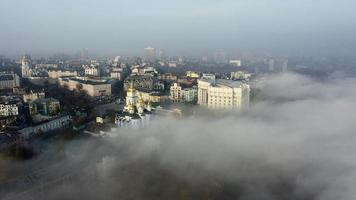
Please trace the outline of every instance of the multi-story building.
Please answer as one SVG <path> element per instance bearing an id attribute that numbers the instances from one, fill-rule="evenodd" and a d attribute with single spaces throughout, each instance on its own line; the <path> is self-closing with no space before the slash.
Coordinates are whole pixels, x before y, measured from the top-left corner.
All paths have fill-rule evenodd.
<path id="1" fill-rule="evenodd" d="M 34 126 L 28 127 L 18 131 L 25 139 L 29 139 L 33 137 L 36 134 L 45 133 L 58 129 L 68 126 L 72 121 L 71 117 L 68 115 L 64 116 L 62 116 L 51 120 L 51 121 L 41 123 Z"/>
<path id="2" fill-rule="evenodd" d="M 156 51 L 155 49 L 151 47 L 148 47 L 144 49 L 144 61 L 147 62 L 151 62 L 151 63 L 155 62 L 156 58 Z"/>
<path id="3" fill-rule="evenodd" d="M 227 80 L 220 79 L 214 80 L 206 80 L 202 79 L 198 81 L 198 104 L 203 106 L 207 106 L 208 108 L 219 109 L 241 109 L 248 108 L 249 104 L 250 92 L 250 86 L 244 82 Z"/>
<path id="4" fill-rule="evenodd" d="M 38 99 L 34 101 L 30 102 L 29 101 L 29 106 L 30 114 L 33 115 L 39 114 L 49 116 L 55 115 L 59 113 L 60 109 L 60 103 L 57 99 L 51 98 L 48 98 L 44 99 Z"/>
<path id="5" fill-rule="evenodd" d="M 26 103 L 37 100 L 38 99 L 44 99 L 45 97 L 45 93 L 43 92 L 34 92 L 32 90 L 29 94 L 25 94 L 22 96 L 24 103 Z"/>
<path id="6" fill-rule="evenodd" d="M 274 72 L 286 72 L 288 67 L 288 60 L 286 59 L 269 59 L 268 61 L 269 71 Z"/>
<path id="7" fill-rule="evenodd" d="M 126 92 L 129 87 L 131 83 L 133 83 L 133 87 L 141 91 L 163 91 L 164 89 L 164 84 L 162 81 L 155 77 L 151 75 L 134 75 L 136 76 L 131 76 L 127 79 L 124 82 L 124 88 Z"/>
<path id="8" fill-rule="evenodd" d="M 106 96 L 111 95 L 111 84 L 106 81 L 108 80 L 97 80 L 85 78 L 73 77 L 71 78 L 59 78 L 59 83 L 61 87 L 67 86 L 69 90 L 76 90 L 80 88 L 81 89 L 87 92 L 88 95 L 93 97 L 100 96 Z"/>
<path id="9" fill-rule="evenodd" d="M 27 78 L 31 77 L 31 59 L 29 55 L 25 55 L 24 57 L 23 55 L 22 62 L 21 70 L 22 72 L 22 78 Z"/>
<path id="10" fill-rule="evenodd" d="M 93 66 L 84 66 L 85 75 L 88 76 L 100 76 L 100 71 L 97 67 Z"/>
<path id="11" fill-rule="evenodd" d="M 172 101 L 172 102 L 177 103 L 181 102 L 182 100 L 182 87 L 176 83 L 175 82 L 172 86 L 171 84 L 170 91 L 170 97 Z"/>
<path id="12" fill-rule="evenodd" d="M 248 80 L 250 79 L 252 75 L 250 73 L 243 71 L 239 71 L 235 72 L 231 72 L 231 80 Z"/>
<path id="13" fill-rule="evenodd" d="M 56 78 L 67 77 L 78 76 L 78 72 L 74 70 L 50 70 L 52 71 L 48 71 L 48 74 L 49 78 L 58 79 Z"/>
<path id="14" fill-rule="evenodd" d="M 1 96 L 0 99 L 0 117 L 10 117 L 17 116 L 19 115 L 19 111 L 22 106 L 21 99 L 16 96 Z"/>
<path id="15" fill-rule="evenodd" d="M 231 60 L 228 62 L 232 65 L 233 65 L 237 67 L 241 67 L 242 65 L 242 61 L 240 60 Z"/>
<path id="16" fill-rule="evenodd" d="M 1 73 L 0 76 L 0 90 L 3 89 L 12 89 L 20 86 L 20 79 L 18 75 L 13 73 Z"/>
<path id="17" fill-rule="evenodd" d="M 190 88 L 185 88 L 181 91 L 182 95 L 182 101 L 188 103 L 196 103 L 198 94 L 198 90 L 196 86 L 194 86 Z"/>
<path id="18" fill-rule="evenodd" d="M 192 78 L 196 78 L 196 79 L 200 77 L 200 74 L 197 72 L 191 71 L 187 71 L 186 74 L 187 77 Z"/>

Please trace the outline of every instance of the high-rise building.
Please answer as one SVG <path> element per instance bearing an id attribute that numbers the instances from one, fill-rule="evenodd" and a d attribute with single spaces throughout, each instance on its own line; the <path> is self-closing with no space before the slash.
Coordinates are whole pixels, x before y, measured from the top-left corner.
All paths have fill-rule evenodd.
<path id="1" fill-rule="evenodd" d="M 178 103 L 182 101 L 182 87 L 180 86 L 176 83 L 174 83 L 170 88 L 170 97 L 172 101 L 173 102 Z"/>
<path id="2" fill-rule="evenodd" d="M 22 59 L 22 67 L 21 65 L 22 73 L 22 78 L 27 78 L 31 77 L 31 59 L 29 55 L 24 55 Z"/>
<path id="3" fill-rule="evenodd" d="M 286 59 L 269 59 L 268 62 L 269 67 L 269 71 L 274 72 L 286 72 L 288 67 L 288 60 Z"/>
<path id="4" fill-rule="evenodd" d="M 198 104 L 203 106 L 207 106 L 208 108 L 219 109 L 243 109 L 249 107 L 250 90 L 250 86 L 244 82 L 227 80 L 220 79 L 214 80 L 208 80 L 202 79 L 198 81 Z"/>
<path id="5" fill-rule="evenodd" d="M 148 47 L 144 49 L 144 61 L 146 62 L 150 62 L 152 63 L 156 61 L 156 51 L 155 49 L 151 47 Z"/>

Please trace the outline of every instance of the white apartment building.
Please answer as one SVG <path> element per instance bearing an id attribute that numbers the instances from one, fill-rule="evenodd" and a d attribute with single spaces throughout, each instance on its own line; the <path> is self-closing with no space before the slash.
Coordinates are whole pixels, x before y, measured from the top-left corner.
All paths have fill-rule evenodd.
<path id="1" fill-rule="evenodd" d="M 181 91 L 182 95 L 182 97 L 183 101 L 189 103 L 196 102 L 197 100 L 197 95 L 198 91 L 196 86 L 195 86 L 191 88 L 186 88 Z"/>
<path id="2" fill-rule="evenodd" d="M 17 116 L 19 113 L 18 105 L 16 104 L 0 104 L 0 116 L 2 117 Z"/>
<path id="3" fill-rule="evenodd" d="M 173 102 L 178 103 L 182 101 L 182 87 L 177 84 L 179 83 L 174 83 L 170 88 L 170 97 Z"/>
<path id="4" fill-rule="evenodd" d="M 202 79 L 198 81 L 198 104 L 203 106 L 207 106 L 208 108 L 217 109 L 241 109 L 248 108 L 250 99 L 250 86 L 244 82 L 227 80 L 220 79 L 214 80 L 206 80 Z"/>

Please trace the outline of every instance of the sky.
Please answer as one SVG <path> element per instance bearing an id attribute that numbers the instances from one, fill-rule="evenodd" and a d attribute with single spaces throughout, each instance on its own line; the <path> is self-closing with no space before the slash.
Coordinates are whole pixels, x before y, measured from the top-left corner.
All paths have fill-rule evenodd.
<path id="1" fill-rule="evenodd" d="M 356 1 L 350 0 L 222 0 L 217 1 L 209 0 L 149 0 L 37 0 L 33 1 L 23 0 L 0 0 L 0 54 L 10 55 L 28 53 L 38 54 L 69 53 L 85 48 L 93 55 L 109 55 L 142 54 L 143 47 L 152 46 L 170 54 L 197 55 L 223 51 L 229 53 L 281 54 L 288 55 L 354 55 L 356 51 L 356 15 L 353 9 L 356 5 Z"/>
<path id="2" fill-rule="evenodd" d="M 254 102 L 247 112 L 216 113 L 207 113 L 197 110 L 197 115 L 179 120 L 167 117 L 154 119 L 145 129 L 135 130 L 118 129 L 111 132 L 107 137 L 57 142 L 46 147 L 38 157 L 25 163 L 12 160 L 0 159 L 0 194 L 5 200 L 20 199 L 44 199 L 48 200 L 73 199 L 148 199 L 191 199 L 284 200 L 346 200 L 355 199 L 356 195 L 354 188 L 356 182 L 355 135 L 356 101 L 355 78 L 349 78 L 341 74 L 332 74 L 325 83 L 297 74 L 280 74 L 267 77 L 257 85 L 261 91 L 258 102 Z"/>

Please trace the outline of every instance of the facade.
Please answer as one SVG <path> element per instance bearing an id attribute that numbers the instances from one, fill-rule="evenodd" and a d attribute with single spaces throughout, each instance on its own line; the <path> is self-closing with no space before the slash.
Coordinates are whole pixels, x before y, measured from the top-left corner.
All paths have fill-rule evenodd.
<path id="1" fill-rule="evenodd" d="M 60 103 L 57 99 L 51 98 L 47 98 L 45 99 L 38 99 L 29 103 L 29 107 L 30 113 L 31 115 L 35 115 L 39 114 L 48 116 L 52 116 L 58 114 L 60 110 Z"/>
<path id="2" fill-rule="evenodd" d="M 118 71 L 113 71 L 110 73 L 110 77 L 113 79 L 117 80 L 121 80 L 122 78 L 122 72 Z"/>
<path id="3" fill-rule="evenodd" d="M 43 92 L 34 92 L 32 90 L 29 94 L 25 94 L 22 96 L 24 103 L 26 103 L 37 100 L 38 99 L 44 99 L 45 97 L 45 93 Z"/>
<path id="4" fill-rule="evenodd" d="M 181 102 L 182 100 L 182 87 L 177 84 L 179 83 L 174 83 L 170 88 L 170 97 L 172 101 L 172 102 L 177 103 Z"/>
<path id="5" fill-rule="evenodd" d="M 242 61 L 240 60 L 231 60 L 228 62 L 232 65 L 233 65 L 237 67 L 241 67 L 242 65 Z"/>
<path id="6" fill-rule="evenodd" d="M 124 82 L 124 88 L 126 92 L 129 87 L 131 83 L 133 83 L 133 87 L 141 91 L 163 91 L 164 89 L 164 84 L 162 81 L 155 77 L 151 75 L 134 75 L 136 76 L 131 76 L 127 79 Z"/>
<path id="7" fill-rule="evenodd" d="M 198 90 L 196 86 L 194 86 L 190 88 L 185 88 L 181 91 L 182 97 L 182 101 L 188 103 L 195 103 L 197 102 Z"/>
<path id="8" fill-rule="evenodd" d="M 13 73 L 3 73 L 1 74 L 0 75 L 0 90 L 3 89 L 12 89 L 20 86 L 20 79 L 18 75 Z"/>
<path id="9" fill-rule="evenodd" d="M 82 89 L 82 90 L 86 91 L 88 95 L 93 97 L 102 96 L 108 96 L 112 94 L 111 88 L 111 84 L 107 83 L 107 81 L 103 80 L 98 80 L 84 79 L 76 78 L 72 77 L 74 78 L 59 78 L 59 83 L 61 87 L 67 86 L 69 90 L 75 90 L 79 87 L 83 88 Z"/>
<path id="10" fill-rule="evenodd" d="M 85 75 L 88 76 L 100 76 L 100 72 L 98 68 L 94 66 L 85 66 L 84 69 L 85 71 Z"/>
<path id="11" fill-rule="evenodd" d="M 252 75 L 250 73 L 242 71 L 239 71 L 235 72 L 231 72 L 231 80 L 248 80 L 250 79 Z"/>
<path id="12" fill-rule="evenodd" d="M 200 74 L 198 72 L 188 71 L 187 70 L 186 75 L 187 77 L 192 78 L 196 78 L 196 79 L 200 78 Z"/>
<path id="13" fill-rule="evenodd" d="M 203 106 L 207 106 L 208 108 L 217 109 L 244 109 L 249 107 L 250 90 L 250 86 L 244 82 L 227 80 L 217 79 L 219 80 L 205 80 L 203 79 L 198 81 L 198 104 Z"/>
<path id="14" fill-rule="evenodd" d="M 24 137 L 25 139 L 29 139 L 33 137 L 35 134 L 44 133 L 58 129 L 62 128 L 69 125 L 72 121 L 71 117 L 69 115 L 65 116 L 59 117 L 50 121 L 46 122 L 33 126 L 25 128 L 19 131 Z"/>
<path id="15" fill-rule="evenodd" d="M 12 103 L 8 104 L 0 103 L 0 117 L 4 117 L 17 116 L 19 115 L 19 109 L 17 104 L 10 104 Z"/>
<path id="16" fill-rule="evenodd" d="M 58 79 L 56 78 L 67 77 L 78 76 L 78 75 L 77 71 L 71 70 L 63 70 L 65 71 L 59 70 L 50 70 L 52 71 L 48 71 L 48 74 L 49 78 Z"/>
<path id="17" fill-rule="evenodd" d="M 29 55 L 25 55 L 24 57 L 23 55 L 21 68 L 22 74 L 22 78 L 27 78 L 31 77 L 31 60 Z"/>

